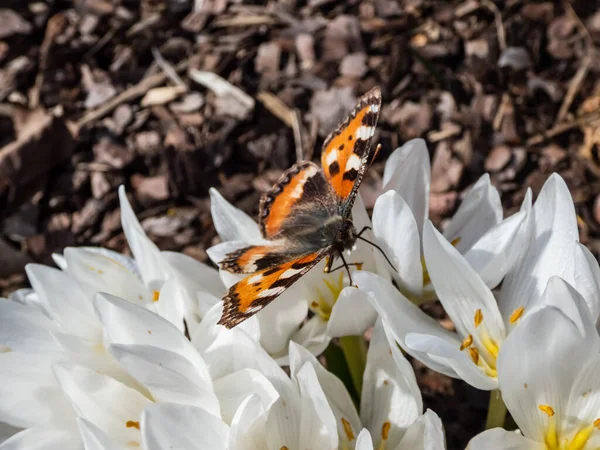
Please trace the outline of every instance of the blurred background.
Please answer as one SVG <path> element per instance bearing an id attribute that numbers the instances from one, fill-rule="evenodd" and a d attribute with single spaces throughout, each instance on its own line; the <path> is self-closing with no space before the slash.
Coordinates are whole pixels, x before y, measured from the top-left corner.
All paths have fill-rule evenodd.
<path id="1" fill-rule="evenodd" d="M 579 218 L 581 239 L 597 256 L 600 251 L 600 5 L 599 1 L 395 0 L 140 0 L 19 1 L 3 0 L 0 7 L 0 295 L 27 284 L 22 267 L 29 262 L 51 263 L 51 254 L 71 245 L 96 245 L 128 253 L 121 229 L 116 187 L 124 183 L 143 227 L 161 249 L 180 251 L 207 262 L 206 249 L 217 242 L 210 216 L 208 189 L 214 185 L 231 203 L 256 216 L 260 196 L 296 159 L 318 159 L 323 139 L 352 108 L 357 97 L 375 85 L 381 86 L 384 104 L 375 138 L 383 147 L 361 190 L 368 208 L 375 202 L 386 157 L 410 138 L 425 138 L 432 158 L 431 217 L 439 225 L 456 210 L 466 189 L 487 171 L 500 192 L 507 215 L 519 207 L 528 186 L 536 194 L 552 171 L 561 173 L 572 191 Z M 482 427 L 488 396 L 415 364 L 427 407 L 433 408 L 445 422 L 449 448 L 460 448 Z M 430 304 L 429 311 L 443 321 L 440 308 Z"/>

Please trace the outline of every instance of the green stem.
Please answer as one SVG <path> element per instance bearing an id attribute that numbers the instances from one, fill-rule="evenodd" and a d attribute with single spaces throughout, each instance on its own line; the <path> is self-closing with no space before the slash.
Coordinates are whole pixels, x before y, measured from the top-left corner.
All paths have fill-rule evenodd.
<path id="1" fill-rule="evenodd" d="M 507 409 L 502 399 L 501 394 L 499 390 L 494 390 L 490 392 L 490 397 L 488 410 L 485 430 L 498 427 L 503 427 L 506 417 L 507 413 Z"/>
<path id="2" fill-rule="evenodd" d="M 339 342 L 347 362 L 353 384 L 359 396 L 362 391 L 363 376 L 366 364 L 367 348 L 364 338 L 361 336 L 344 336 L 339 339 Z"/>

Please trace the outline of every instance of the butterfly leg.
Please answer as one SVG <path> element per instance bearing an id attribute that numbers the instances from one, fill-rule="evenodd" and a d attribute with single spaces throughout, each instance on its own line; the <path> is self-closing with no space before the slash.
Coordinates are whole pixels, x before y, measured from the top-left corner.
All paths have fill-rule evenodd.
<path id="1" fill-rule="evenodd" d="M 351 274 L 349 265 L 346 261 L 344 257 L 342 252 L 339 252 L 339 255 L 342 261 L 344 269 L 345 268 L 346 269 L 349 279 L 350 286 L 355 286 L 355 284 L 353 281 Z M 352 265 L 354 264 L 349 264 Z"/>
<path id="2" fill-rule="evenodd" d="M 362 262 L 354 262 L 352 263 L 348 263 L 345 265 L 343 264 L 339 266 L 332 269 L 326 270 L 323 271 L 326 273 L 332 273 L 343 268 L 346 268 L 346 266 L 353 266 L 357 267 L 358 270 L 361 270 L 364 263 Z"/>
<path id="3" fill-rule="evenodd" d="M 397 271 L 393 264 L 392 263 L 385 253 L 382 248 L 373 242 L 365 238 L 360 235 L 361 234 L 365 231 L 367 227 L 366 227 L 361 230 L 361 231 L 362 232 L 357 235 L 357 239 L 359 239 L 369 244 L 378 250 L 384 257 L 393 270 Z"/>

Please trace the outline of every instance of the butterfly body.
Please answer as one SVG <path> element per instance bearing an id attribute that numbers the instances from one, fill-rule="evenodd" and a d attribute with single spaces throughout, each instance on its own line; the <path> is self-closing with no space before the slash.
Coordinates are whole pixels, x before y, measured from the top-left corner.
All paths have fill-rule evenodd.
<path id="1" fill-rule="evenodd" d="M 370 147 L 370 140 L 373 135 L 381 103 L 381 92 L 376 88 L 364 95 L 348 118 L 325 141 L 322 156 L 322 168 L 310 161 L 299 162 L 285 172 L 269 192 L 262 197 L 259 210 L 259 228 L 267 243 L 245 247 L 230 253 L 219 264 L 221 269 L 234 273 L 248 274 L 248 276 L 230 288 L 224 298 L 224 313 L 219 323 L 231 328 L 257 312 L 272 301 L 325 257 L 329 256 L 329 267 L 334 258 L 354 246 L 358 236 L 351 219 L 351 211 L 361 180 L 373 157 Z"/>

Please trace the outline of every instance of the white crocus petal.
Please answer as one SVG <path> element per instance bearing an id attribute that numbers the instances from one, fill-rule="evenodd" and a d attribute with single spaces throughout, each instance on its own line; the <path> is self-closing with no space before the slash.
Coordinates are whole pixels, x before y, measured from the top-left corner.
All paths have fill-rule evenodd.
<path id="1" fill-rule="evenodd" d="M 52 339 L 50 332 L 55 331 L 58 327 L 51 319 L 38 308 L 26 305 L 10 300 L 0 299 L 0 349 L 9 350 L 19 352 L 35 352 L 56 351 L 60 349 Z"/>
<path id="2" fill-rule="evenodd" d="M 41 265 L 29 264 L 26 268 L 27 275 L 40 301 L 53 319 L 63 330 L 87 339 L 96 339 L 101 336 L 101 331 L 93 310 L 91 302 L 82 289 L 66 273 L 56 269 Z"/>
<path id="3" fill-rule="evenodd" d="M 322 388 L 319 383 L 314 367 L 308 361 L 296 374 L 296 378 L 300 392 L 301 410 L 298 449 L 313 448 L 338 450 L 338 437 L 335 417 L 328 403 Z"/>
<path id="4" fill-rule="evenodd" d="M 498 347 L 505 335 L 504 324 L 492 292 L 460 253 L 436 230 L 431 222 L 427 221 L 424 228 L 423 237 L 423 247 L 425 259 L 432 283 L 445 310 L 452 320 L 460 334 L 465 337 L 471 334 L 479 347 L 484 348 L 484 339 L 493 339 Z M 474 317 L 478 309 L 482 314 L 482 324 L 476 323 Z"/>
<path id="5" fill-rule="evenodd" d="M 526 212 L 522 211 L 517 213 L 494 226 L 463 255 L 468 262 L 475 270 L 488 287 L 493 288 L 497 286 L 502 280 L 506 274 L 515 264 L 525 242 L 522 227 L 526 217 Z"/>
<path id="6" fill-rule="evenodd" d="M 77 432 L 59 429 L 41 428 L 30 428 L 20 432 L 0 445 L 0 450 L 84 450 L 84 446 Z"/>
<path id="7" fill-rule="evenodd" d="M 47 353 L 29 354 L 14 352 L 0 353 L 0 399 L 0 421 L 23 428 L 34 427 L 74 427 L 75 414 L 68 399 L 64 395 L 53 375 L 52 368 L 53 364 L 64 359 L 64 354 L 56 353 Z"/>
<path id="8" fill-rule="evenodd" d="M 100 429 L 112 438 L 115 443 L 135 447 L 134 442 L 138 445 L 140 441 L 139 422 L 141 414 L 145 407 L 152 403 L 136 390 L 130 388 L 110 377 L 84 367 L 71 364 L 59 364 L 54 366 L 55 375 L 64 392 L 71 400 L 79 416 L 93 423 Z"/>
<path id="9" fill-rule="evenodd" d="M 361 421 L 373 434 L 376 448 L 384 438 L 382 429 L 386 430 L 385 448 L 396 448 L 402 437 L 406 428 L 418 418 L 422 411 L 422 401 L 420 395 L 415 396 L 414 387 L 414 373 L 408 362 L 403 358 L 395 343 L 391 348 L 385 334 L 381 320 L 379 320 L 374 328 L 367 356 L 361 399 Z M 392 353 L 401 358 L 398 365 Z"/>
<path id="10" fill-rule="evenodd" d="M 593 322 L 597 322 L 600 315 L 600 267 L 596 259 L 586 246 L 578 242 L 575 249 L 575 286 L 587 303 Z"/>
<path id="11" fill-rule="evenodd" d="M 140 279 L 124 266 L 112 259 L 100 253 L 80 248 L 66 248 L 64 254 L 69 264 L 68 269 L 68 274 L 77 280 L 81 289 L 85 291 L 88 298 L 92 298 L 96 292 L 106 292 L 137 304 L 143 304 L 152 303 L 153 295 Z"/>
<path id="12" fill-rule="evenodd" d="M 266 417 L 268 412 L 265 408 L 260 398 L 255 395 L 251 395 L 242 402 L 231 422 L 229 435 L 228 450 L 247 450 L 264 449 L 268 448 L 265 438 L 265 431 Z"/>
<path id="13" fill-rule="evenodd" d="M 363 271 L 358 271 L 354 276 L 354 280 L 360 289 L 369 294 L 369 300 L 383 320 L 384 326 L 388 328 L 396 341 L 410 354 L 434 370 L 447 375 L 457 377 L 456 373 L 450 367 L 435 360 L 423 353 L 416 352 L 407 347 L 405 343 L 406 334 L 412 332 L 419 332 L 439 336 L 459 349 L 461 342 L 457 337 L 456 333 L 452 333 L 445 329 L 437 322 L 422 311 L 405 297 L 390 283 L 377 275 Z"/>
<path id="14" fill-rule="evenodd" d="M 600 369 L 600 354 L 595 354 L 586 364 L 579 372 L 571 388 L 565 416 L 567 420 L 571 420 L 575 419 L 577 423 L 583 427 L 589 426 L 595 423 L 600 416 L 600 377 L 598 377 Z"/>
<path id="15" fill-rule="evenodd" d="M 164 281 L 165 274 L 162 257 L 158 248 L 147 236 L 135 215 L 126 195 L 124 185 L 119 187 L 119 196 L 121 212 L 121 222 L 125 236 L 137 263 L 142 278 L 146 286 L 150 286 L 153 290 L 155 284 Z"/>
<path id="16" fill-rule="evenodd" d="M 331 341 L 331 336 L 327 333 L 328 322 L 323 321 L 317 314 L 307 321 L 291 336 L 290 341 L 295 343 L 303 347 L 311 353 L 312 355 L 317 356 L 323 353 Z M 289 356 L 286 348 L 284 356 L 272 355 L 280 366 L 289 365 Z"/>
<path id="17" fill-rule="evenodd" d="M 210 376 L 205 363 L 200 355 L 190 342 L 182 333 L 169 322 L 148 310 L 107 294 L 98 294 L 93 301 L 98 316 L 104 327 L 107 344 L 124 344 L 147 345 L 178 353 L 192 363 L 203 379 L 209 380 Z"/>
<path id="18" fill-rule="evenodd" d="M 478 389 L 487 390 L 497 389 L 498 385 L 497 381 L 484 374 L 473 362 L 468 356 L 466 352 L 461 352 L 459 346 L 450 344 L 449 342 L 437 336 L 414 333 L 409 333 L 405 339 L 407 348 L 415 352 L 423 353 L 429 356 L 435 362 L 449 368 L 457 374 L 457 376 Z"/>
<path id="19" fill-rule="evenodd" d="M 149 450 L 179 449 L 186 450 L 226 450 L 229 429 L 221 419 L 200 408 L 192 406 L 169 404 L 155 404 L 147 407 L 143 412 L 141 425 L 144 449 Z"/>
<path id="20" fill-rule="evenodd" d="M 383 177 L 383 191 L 394 190 L 404 199 L 413 213 L 420 233 L 425 221 L 428 217 L 431 168 L 428 149 L 423 139 L 413 139 L 394 151 L 386 162 Z"/>
<path id="21" fill-rule="evenodd" d="M 335 418 L 339 436 L 341 436 L 343 441 L 348 442 L 355 439 L 357 434 L 362 427 L 361 422 L 349 393 L 341 380 L 330 372 L 326 370 L 316 358 L 305 349 L 295 343 L 290 343 L 290 370 L 292 377 L 296 376 L 301 368 L 307 363 L 313 366 L 319 383 L 322 389 Z"/>
<path id="22" fill-rule="evenodd" d="M 189 256 L 181 253 L 165 251 L 161 253 L 172 274 L 184 295 L 185 304 L 188 310 L 192 305 L 197 307 L 197 297 L 199 292 L 205 293 L 220 298 L 226 290 L 220 279 L 218 270 L 200 262 Z M 201 315 L 207 311 L 199 311 Z"/>
<path id="23" fill-rule="evenodd" d="M 578 238 L 578 231 L 573 201 L 564 180 L 558 175 L 554 173 L 545 183 L 532 209 L 531 221 L 533 229 L 533 233 L 529 247 L 505 278 L 498 304 L 504 316 L 509 317 L 516 309 L 523 307 L 526 313 L 531 313 L 540 306 L 539 301 L 549 279 L 553 275 L 559 276 L 572 285 L 575 285 L 575 249 Z"/>
<path id="24" fill-rule="evenodd" d="M 15 427 L 2 422 L 0 422 L 0 444 L 21 431 L 23 431 L 21 427 Z"/>
<path id="25" fill-rule="evenodd" d="M 419 296 L 423 293 L 423 269 L 421 263 L 421 242 L 420 237 L 421 231 L 409 206 L 401 196 L 394 191 L 388 191 L 379 197 L 376 202 L 373 213 L 373 225 L 375 235 L 382 248 L 398 272 L 393 274 L 396 282 L 410 293 Z"/>
<path id="26" fill-rule="evenodd" d="M 211 209 L 211 213 L 215 228 L 220 237 L 224 241 L 240 240 L 250 243 L 256 243 L 263 240 L 258 226 L 256 222 L 244 212 L 227 202 L 219 192 L 215 188 L 210 188 Z"/>
<path id="27" fill-rule="evenodd" d="M 369 432 L 366 428 L 362 429 L 357 438 L 356 443 L 355 450 L 373 450 L 373 442 Z"/>
<path id="28" fill-rule="evenodd" d="M 483 432 L 472 439 L 467 446 L 467 450 L 546 450 L 545 444 L 534 441 L 512 431 L 507 431 L 501 428 L 495 428 Z"/>
<path id="29" fill-rule="evenodd" d="M 409 426 L 399 444 L 396 448 L 400 450 L 408 449 L 413 450 L 440 450 L 445 448 L 445 437 L 442 422 L 435 412 L 428 410 L 424 414 L 419 417 L 414 423 Z"/>
<path id="30" fill-rule="evenodd" d="M 215 393 L 219 400 L 221 408 L 221 418 L 227 423 L 231 423 L 235 414 L 238 409 L 247 398 L 252 395 L 256 395 L 265 409 L 263 410 L 268 410 L 278 400 L 279 395 L 267 378 L 255 369 L 243 369 L 225 376 L 215 381 L 214 384 Z"/>
<path id="31" fill-rule="evenodd" d="M 503 212 L 499 194 L 496 188 L 491 184 L 489 174 L 484 174 L 480 178 L 473 186 L 466 195 L 461 205 L 444 231 L 444 235 L 448 241 L 452 241 L 458 238 L 460 239 L 456 245 L 457 249 L 463 254 L 490 229 L 502 220 Z"/>
<path id="32" fill-rule="evenodd" d="M 352 286 L 343 289 L 337 299 L 332 309 L 330 318 L 327 322 L 327 335 L 333 338 L 354 335 L 362 335 L 369 327 L 373 325 L 377 317 L 377 313 L 370 304 L 367 293 Z"/>
<path id="33" fill-rule="evenodd" d="M 584 339 L 575 323 L 559 310 L 553 307 L 545 307 L 527 317 L 524 322 L 512 331 L 503 345 L 498 358 L 498 378 L 504 401 L 513 418 L 525 436 L 543 443 L 548 423 L 548 416 L 536 407 L 540 405 L 549 405 L 555 412 L 557 417 L 565 417 L 568 396 L 577 373 L 573 368 L 581 367 L 598 352 L 598 345 Z"/>
<path id="34" fill-rule="evenodd" d="M 147 388 L 156 402 L 188 404 L 194 406 L 202 407 L 215 416 L 220 414 L 219 402 L 212 388 L 212 383 L 210 379 L 205 379 L 188 360 L 176 353 L 155 347 L 140 345 L 115 345 L 109 347 L 110 352 L 128 372 Z"/>
<path id="35" fill-rule="evenodd" d="M 295 284 L 289 288 L 280 296 L 274 301 L 257 313 L 257 316 L 260 329 L 260 342 L 264 349 L 270 354 L 279 355 L 286 351 L 291 337 L 306 317 L 308 312 L 308 304 L 302 296 L 303 285 Z"/>
<path id="36" fill-rule="evenodd" d="M 121 450 L 119 446 L 112 442 L 108 436 L 104 432 L 91 422 L 82 418 L 78 418 L 77 421 L 82 439 L 86 450 Z"/>
<path id="37" fill-rule="evenodd" d="M 152 308 L 157 314 L 167 320 L 183 333 L 185 330 L 184 318 L 185 318 L 186 307 L 181 292 L 181 287 L 178 281 L 174 277 L 170 277 L 161 287 L 158 297 L 153 299 Z"/>

